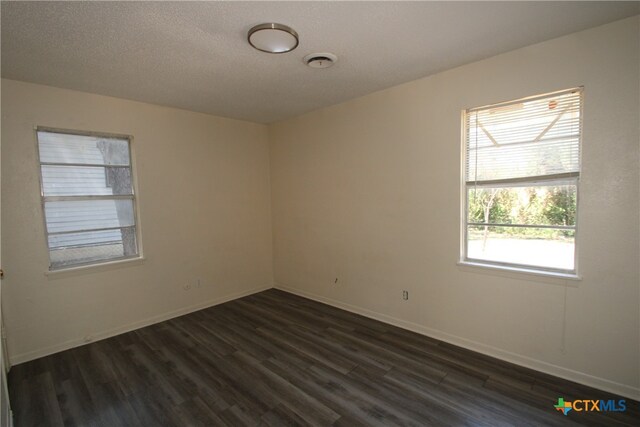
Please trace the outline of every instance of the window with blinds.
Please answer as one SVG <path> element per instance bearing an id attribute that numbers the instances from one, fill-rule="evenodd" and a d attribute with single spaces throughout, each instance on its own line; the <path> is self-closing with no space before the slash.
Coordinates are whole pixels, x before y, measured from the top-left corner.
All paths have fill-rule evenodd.
<path id="1" fill-rule="evenodd" d="M 582 88 L 575 89 L 482 107 L 469 109 L 464 112 L 464 192 L 464 236 L 463 261 L 572 274 L 576 273 L 576 225 L 580 160 Z"/>
<path id="2" fill-rule="evenodd" d="M 88 134 L 43 129 L 39 128 L 37 134 L 41 179 L 41 192 L 51 270 L 76 266 L 139 257 L 134 188 L 132 178 L 130 143 L 129 137 Z"/>

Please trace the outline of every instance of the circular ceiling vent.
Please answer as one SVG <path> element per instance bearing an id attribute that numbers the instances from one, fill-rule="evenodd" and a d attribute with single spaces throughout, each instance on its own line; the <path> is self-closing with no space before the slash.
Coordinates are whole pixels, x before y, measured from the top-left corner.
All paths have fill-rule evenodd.
<path id="1" fill-rule="evenodd" d="M 327 68 L 333 65 L 338 59 L 336 55 L 329 53 L 314 53 L 308 55 L 304 57 L 304 63 L 313 68 Z"/>

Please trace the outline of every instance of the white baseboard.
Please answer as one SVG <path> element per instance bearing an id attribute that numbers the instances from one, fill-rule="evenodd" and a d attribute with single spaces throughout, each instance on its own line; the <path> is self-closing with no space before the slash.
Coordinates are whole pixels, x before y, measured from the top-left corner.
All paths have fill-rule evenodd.
<path id="1" fill-rule="evenodd" d="M 274 288 L 306 298 L 320 302 L 351 312 L 405 329 L 486 355 L 578 383 L 629 398 L 640 401 L 640 388 L 634 387 L 566 368 L 505 350 L 444 332 L 363 308 L 293 288 L 283 284 L 276 284 Z"/>
<path id="2" fill-rule="evenodd" d="M 93 338 L 90 342 L 94 342 L 138 329 L 167 320 L 207 308 L 246 296 L 272 288 L 271 285 L 231 294 L 165 313 L 108 330 L 92 334 Z M 76 338 L 59 344 L 16 355 L 10 356 L 10 363 L 12 366 L 42 357 L 87 344 L 90 344 L 83 338 Z"/>

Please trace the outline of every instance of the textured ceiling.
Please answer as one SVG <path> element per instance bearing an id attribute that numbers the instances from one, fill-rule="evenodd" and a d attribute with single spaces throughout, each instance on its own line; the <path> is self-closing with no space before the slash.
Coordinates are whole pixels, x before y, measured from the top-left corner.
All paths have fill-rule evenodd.
<path id="1" fill-rule="evenodd" d="M 2 77 L 159 104 L 234 118 L 267 123 L 286 118 L 507 51 L 640 13 L 640 2 L 12 2 L 2 1 Z M 272 55 L 253 50 L 246 40 L 247 30 L 261 22 L 279 22 L 293 27 L 300 34 L 300 45 L 291 53 Z M 303 65 L 302 58 L 311 52 L 332 52 L 339 56 L 337 64 L 327 69 L 313 69 Z"/>

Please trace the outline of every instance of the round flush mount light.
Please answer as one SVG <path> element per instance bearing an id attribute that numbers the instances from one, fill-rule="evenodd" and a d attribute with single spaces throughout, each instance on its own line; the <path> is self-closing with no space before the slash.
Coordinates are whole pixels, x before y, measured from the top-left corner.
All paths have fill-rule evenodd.
<path id="1" fill-rule="evenodd" d="M 314 53 L 308 55 L 303 58 L 304 63 L 313 68 L 327 68 L 333 65 L 337 60 L 337 56 L 331 53 Z"/>
<path id="2" fill-rule="evenodd" d="M 263 23 L 255 26 L 248 31 L 248 42 L 256 49 L 264 52 L 277 54 L 284 53 L 294 50 L 298 45 L 298 33 L 286 25 L 275 23 Z"/>

